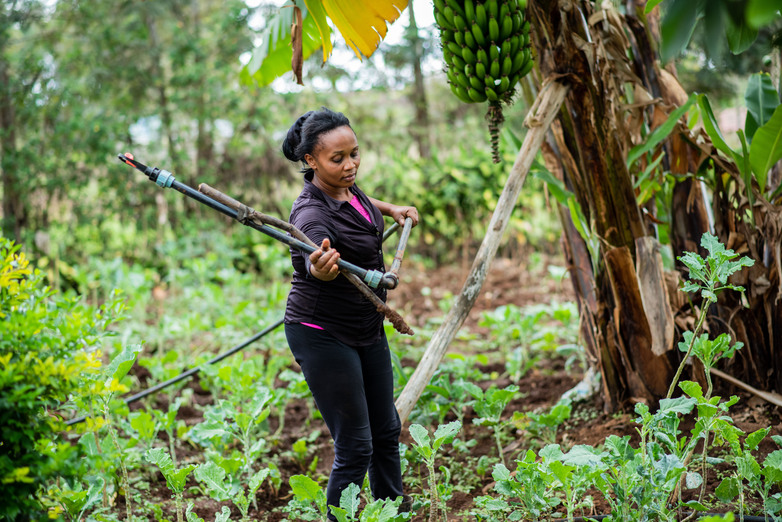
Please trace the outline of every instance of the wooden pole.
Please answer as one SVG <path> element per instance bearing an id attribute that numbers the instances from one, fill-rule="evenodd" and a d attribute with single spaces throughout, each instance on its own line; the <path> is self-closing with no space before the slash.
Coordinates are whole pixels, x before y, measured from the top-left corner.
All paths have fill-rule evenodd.
<path id="1" fill-rule="evenodd" d="M 438 330 L 432 337 L 420 362 L 396 402 L 396 406 L 403 424 L 436 370 L 450 343 L 463 323 L 479 294 L 525 180 L 527 173 L 541 146 L 551 124 L 558 113 L 564 101 L 568 87 L 556 80 L 549 78 L 545 82 L 527 116 L 525 123 L 529 130 L 526 135 L 494 212 L 486 234 L 473 262 L 471 270 L 457 299 Z"/>

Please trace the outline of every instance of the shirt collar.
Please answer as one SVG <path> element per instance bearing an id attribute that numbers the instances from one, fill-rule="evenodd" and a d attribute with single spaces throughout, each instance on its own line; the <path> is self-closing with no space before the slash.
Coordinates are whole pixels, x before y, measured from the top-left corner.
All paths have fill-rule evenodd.
<path id="1" fill-rule="evenodd" d="M 344 204 L 349 202 L 336 200 L 333 198 L 327 195 L 310 180 L 306 178 L 305 179 L 304 191 L 308 194 L 322 201 L 332 210 L 337 210 Z M 351 186 L 349 190 L 353 195 L 357 195 L 357 190 L 355 185 Z"/>

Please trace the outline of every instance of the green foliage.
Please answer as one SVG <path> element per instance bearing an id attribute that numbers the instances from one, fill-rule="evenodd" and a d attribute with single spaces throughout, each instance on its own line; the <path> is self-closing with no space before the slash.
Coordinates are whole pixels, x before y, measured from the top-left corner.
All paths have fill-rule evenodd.
<path id="1" fill-rule="evenodd" d="M 438 451 L 442 445 L 453 441 L 457 433 L 461 430 L 462 424 L 458 421 L 454 421 L 447 424 L 438 426 L 432 437 L 426 428 L 418 424 L 412 424 L 409 429 L 410 435 L 415 441 L 413 448 L 424 460 L 428 469 L 430 505 L 430 513 L 429 520 L 437 520 L 438 510 L 442 511 L 445 520 L 447 516 L 445 506 L 441 501 L 442 496 L 434 466 Z"/>
<path id="2" fill-rule="evenodd" d="M 484 391 L 476 385 L 468 389 L 475 400 L 473 407 L 478 418 L 473 419 L 473 423 L 478 425 L 492 427 L 500 461 L 505 465 L 505 459 L 503 451 L 502 436 L 503 430 L 507 423 L 502 417 L 504 410 L 519 390 L 518 385 L 510 385 L 504 388 L 500 389 L 493 385 Z"/>
<path id="3" fill-rule="evenodd" d="M 759 27 L 779 19 L 778 4 L 772 0 L 751 0 L 743 2 L 736 2 L 729 0 L 713 0 L 709 2 L 692 2 L 688 0 L 657 0 L 647 2 L 645 9 L 647 13 L 657 5 L 663 3 L 665 13 L 662 24 L 662 36 L 661 57 L 665 63 L 681 53 L 690 42 L 696 26 L 700 22 L 705 25 L 704 30 L 709 37 L 712 45 L 723 46 L 726 39 L 731 53 L 738 54 L 747 50 L 757 38 Z M 720 55 L 722 50 L 711 50 L 712 54 Z"/>
<path id="4" fill-rule="evenodd" d="M 709 370 L 720 357 L 730 355 L 743 344 L 739 343 L 733 347 L 729 347 L 730 338 L 722 338 L 711 343 L 697 336 L 711 305 L 717 302 L 718 294 L 727 289 L 743 292 L 744 288 L 727 283 L 731 275 L 745 267 L 754 265 L 754 260 L 745 256 L 735 260 L 740 255 L 724 247 L 717 238 L 706 232 L 701 239 L 701 247 L 708 251 L 706 259 L 693 252 L 686 252 L 678 258 L 688 269 L 688 280 L 682 289 L 686 292 L 700 292 L 703 302 L 694 332 L 688 332 L 686 349 L 680 345 L 680 349 L 686 353 L 670 385 L 667 398 L 671 397 L 685 364 L 697 344 L 698 348 L 697 356 L 703 357 L 702 361 L 707 369 L 706 374 L 709 384 L 709 394 L 711 390 Z"/>
<path id="5" fill-rule="evenodd" d="M 485 234 L 485 226 L 489 221 L 512 165 L 510 161 L 495 165 L 485 147 L 472 147 L 460 146 L 431 159 L 414 159 L 398 155 L 383 165 L 383 175 L 362 180 L 360 184 L 365 191 L 383 200 L 414 204 L 422 217 L 422 226 L 416 228 L 407 247 L 429 258 L 436 263 L 454 262 L 473 248 Z M 510 248 L 518 248 L 527 244 L 550 244 L 558 235 L 558 226 L 549 219 L 544 200 L 538 196 L 543 185 L 536 179 L 530 179 L 519 204 L 513 213 L 509 225 Z"/>
<path id="6" fill-rule="evenodd" d="M 12 242 L 0 236 L 0 370 L 0 417 L 3 421 L 0 431 L 0 478 L 5 499 L 0 510 L 0 518 L 39 517 L 44 508 L 41 502 L 42 489 L 50 481 L 58 477 L 66 481 L 75 480 L 85 472 L 88 464 L 80 447 L 69 444 L 68 437 L 72 433 L 55 413 L 68 406 L 71 396 L 85 392 L 85 376 L 94 374 L 100 363 L 101 339 L 107 335 L 109 326 L 118 318 L 122 308 L 117 299 L 108 302 L 98 309 L 83 305 L 76 299 L 64 297 L 45 287 L 40 272 L 31 268 L 28 259 Z M 70 495 L 70 509 L 81 511 L 92 496 L 88 491 L 83 496 L 79 490 Z"/>
<path id="7" fill-rule="evenodd" d="M 305 475 L 293 475 L 289 480 L 290 487 L 294 496 L 287 506 L 287 511 L 301 520 L 325 520 L 328 510 L 326 495 L 321 486 L 312 479 Z"/>
<path id="8" fill-rule="evenodd" d="M 735 150 L 728 145 L 720 129 L 705 93 L 698 96 L 698 103 L 702 113 L 704 126 L 715 147 L 735 163 L 745 183 L 744 191 L 750 202 L 754 202 L 754 197 L 749 188 L 753 179 L 758 183 L 761 195 L 773 198 L 776 194 L 765 194 L 769 170 L 782 156 L 782 111 L 779 107 L 778 96 L 768 75 L 758 74 L 751 78 L 745 94 L 748 111 L 745 131 L 739 130 L 739 136 L 742 146 L 741 150 Z M 776 96 L 776 102 L 772 101 Z"/>

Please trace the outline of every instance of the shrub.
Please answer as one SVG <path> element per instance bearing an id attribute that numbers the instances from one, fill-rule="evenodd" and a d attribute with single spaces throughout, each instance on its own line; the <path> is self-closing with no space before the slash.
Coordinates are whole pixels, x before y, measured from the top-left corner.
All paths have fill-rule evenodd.
<path id="1" fill-rule="evenodd" d="M 122 307 L 116 298 L 98 309 L 80 304 L 78 299 L 58 295 L 44 285 L 41 275 L 30 267 L 28 259 L 10 240 L 0 237 L 0 419 L 0 481 L 4 499 L 0 506 L 0 520 L 35 519 L 45 516 L 44 498 L 46 485 L 55 477 L 66 480 L 80 476 L 88 465 L 78 446 L 68 443 L 68 433 L 61 412 L 73 394 L 78 393 L 84 377 L 100 365 L 100 353 L 96 348 L 100 338 L 107 334 L 107 328 L 115 319 Z"/>

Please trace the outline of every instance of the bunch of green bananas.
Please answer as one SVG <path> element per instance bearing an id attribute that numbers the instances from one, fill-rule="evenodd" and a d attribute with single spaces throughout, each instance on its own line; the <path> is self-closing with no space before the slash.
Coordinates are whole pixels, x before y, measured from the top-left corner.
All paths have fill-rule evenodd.
<path id="1" fill-rule="evenodd" d="M 529 22 L 525 16 L 526 0 L 434 0 L 434 17 L 440 28 L 442 49 L 447 68 L 447 75 L 451 90 L 464 103 L 489 102 L 489 124 L 495 158 L 498 162 L 496 150 L 499 126 L 502 122 L 501 103 L 510 104 L 517 82 L 533 68 L 530 43 Z"/>

